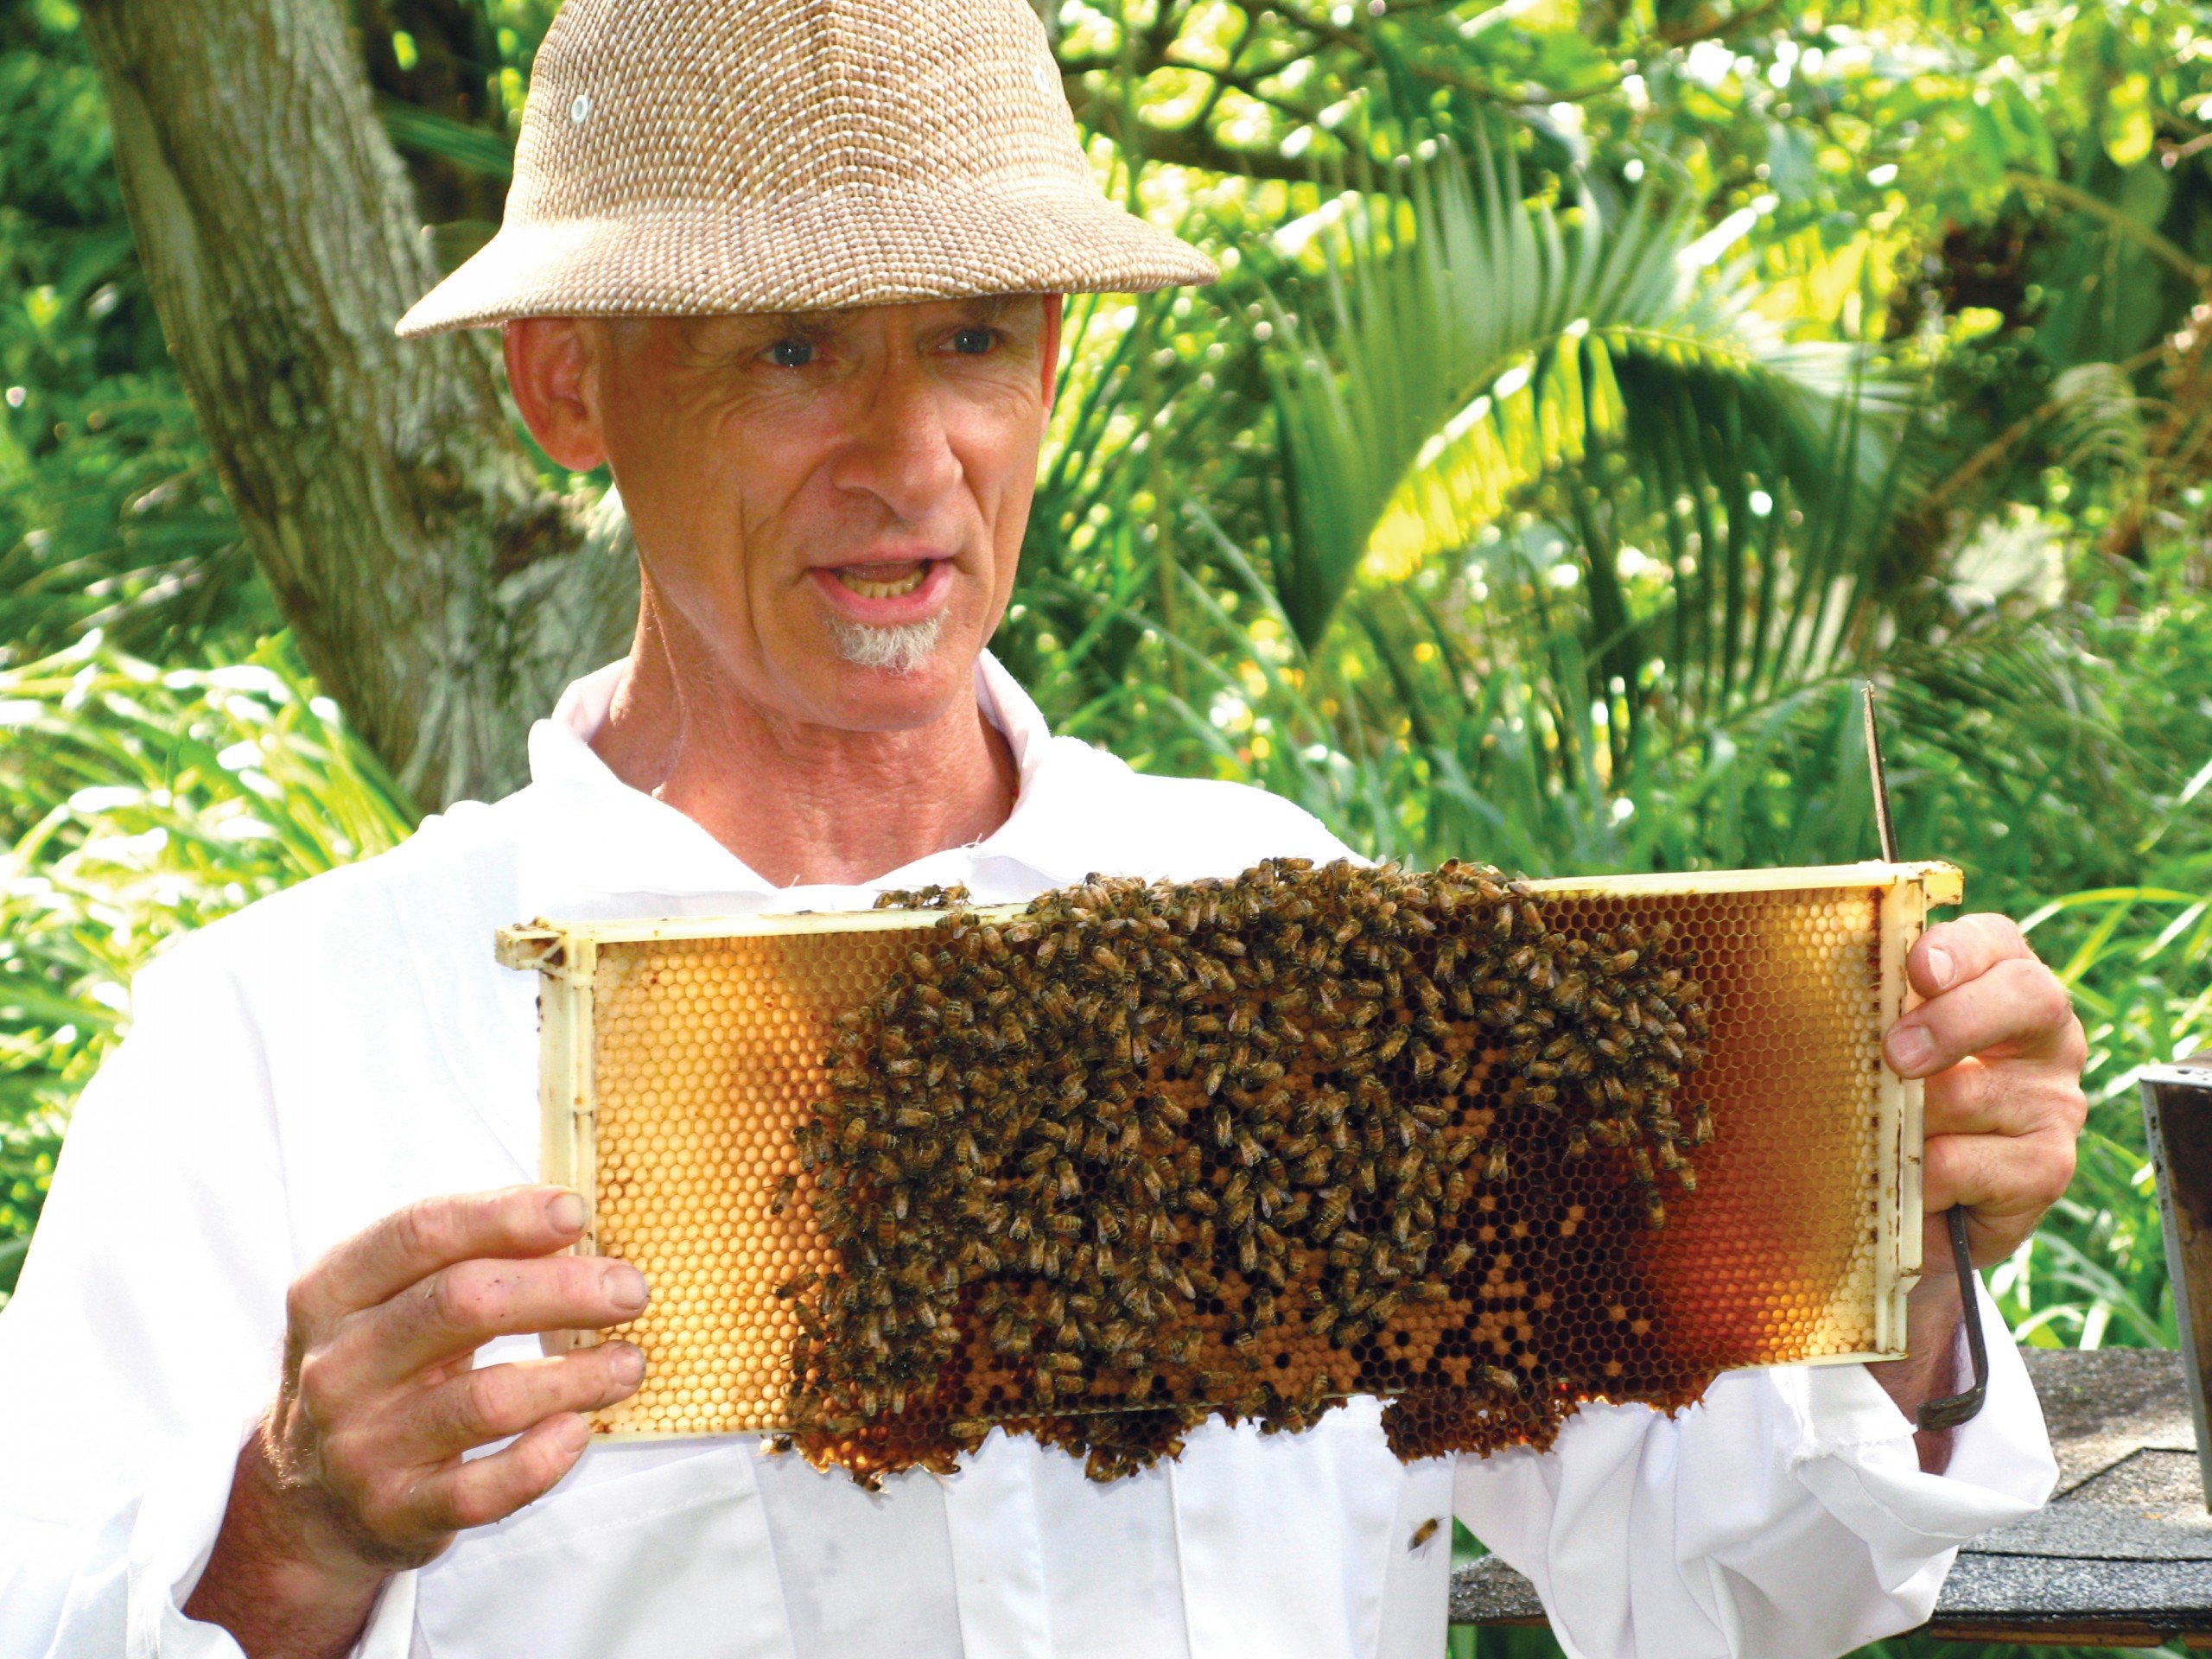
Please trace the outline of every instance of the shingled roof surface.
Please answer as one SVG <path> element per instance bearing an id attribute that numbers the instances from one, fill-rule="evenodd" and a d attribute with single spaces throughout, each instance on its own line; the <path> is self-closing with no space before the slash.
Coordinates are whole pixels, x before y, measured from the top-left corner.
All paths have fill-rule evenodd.
<path id="1" fill-rule="evenodd" d="M 2212 1632 L 2212 1516 L 2206 1508 L 2180 1355 L 2158 1351 L 2109 1350 L 2092 1352 L 2030 1351 L 2024 1355 L 2049 1426 L 2062 1473 L 2054 1501 L 2038 1514 L 1977 1540 L 1960 1554 L 1942 1592 L 1930 1631 L 1961 1639 L 2060 1643 L 2137 1637 L 2145 1643 Z M 1541 1622 L 1541 1610 L 1528 1580 L 1491 1557 L 1458 1569 L 1451 1611 L 1454 1624 Z"/>

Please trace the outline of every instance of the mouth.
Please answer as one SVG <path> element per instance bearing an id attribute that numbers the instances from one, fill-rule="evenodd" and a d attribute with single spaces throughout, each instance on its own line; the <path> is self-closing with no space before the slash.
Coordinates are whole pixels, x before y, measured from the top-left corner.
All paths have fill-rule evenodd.
<path id="1" fill-rule="evenodd" d="M 809 573 L 831 612 L 848 621 L 867 626 L 895 626 L 923 621 L 943 612 L 950 597 L 955 566 L 952 557 L 924 553 L 912 557 L 859 561 L 832 567 L 817 567 Z"/>
<path id="2" fill-rule="evenodd" d="M 893 600 L 918 591 L 927 578 L 934 561 L 924 559 L 851 565 L 831 569 L 827 573 L 830 578 L 855 594 L 871 600 Z"/>

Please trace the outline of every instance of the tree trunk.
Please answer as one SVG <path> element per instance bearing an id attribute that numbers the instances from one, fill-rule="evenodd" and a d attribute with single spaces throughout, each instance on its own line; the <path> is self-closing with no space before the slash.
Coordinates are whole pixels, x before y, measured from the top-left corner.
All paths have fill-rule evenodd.
<path id="1" fill-rule="evenodd" d="M 634 615 L 637 575 L 617 503 L 601 510 L 546 493 L 506 411 L 494 353 L 481 334 L 400 342 L 392 323 L 438 276 L 401 164 L 372 113 L 370 90 L 339 0 L 86 0 L 84 25 L 110 97 L 120 181 L 170 349 L 256 556 L 310 668 L 425 807 L 505 792 L 523 776 L 523 734 L 569 677 L 621 653 Z"/>

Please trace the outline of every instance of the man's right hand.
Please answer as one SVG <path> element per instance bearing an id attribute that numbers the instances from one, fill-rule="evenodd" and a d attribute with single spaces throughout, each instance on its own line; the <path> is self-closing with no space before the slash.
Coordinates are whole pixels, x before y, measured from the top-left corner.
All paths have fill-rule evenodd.
<path id="1" fill-rule="evenodd" d="M 582 1233 L 586 1209 L 579 1196 L 559 1188 L 535 1186 L 421 1201 L 330 1249 L 291 1286 L 281 1388 L 259 1433 L 242 1450 L 222 1529 L 186 1614 L 229 1629 L 253 1659 L 343 1654 L 354 1642 L 386 1576 L 435 1558 L 460 1530 L 500 1520 L 547 1492 L 574 1464 L 589 1439 L 582 1413 L 628 1397 L 642 1380 L 643 1355 L 629 1343 L 609 1344 L 550 1357 L 476 1369 L 475 1351 L 496 1336 L 604 1328 L 634 1318 L 646 1304 L 646 1283 L 633 1267 L 605 1258 L 557 1255 Z M 514 1435 L 497 1453 L 463 1459 L 465 1452 Z"/>

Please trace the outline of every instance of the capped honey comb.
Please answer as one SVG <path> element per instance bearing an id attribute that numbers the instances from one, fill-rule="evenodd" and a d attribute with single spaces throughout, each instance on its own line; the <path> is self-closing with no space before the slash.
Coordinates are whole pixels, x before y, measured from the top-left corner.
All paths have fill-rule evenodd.
<path id="1" fill-rule="evenodd" d="M 1685 1404 L 1723 1369 L 1896 1356 L 1919 1241 L 1917 1091 L 1882 1067 L 1878 1037 L 1906 1001 L 1902 962 L 1931 904 L 1956 901 L 1956 872 L 1921 865 L 1525 884 L 1459 866 L 1427 874 L 1285 863 L 1179 888 L 1096 879 L 1029 906 L 913 912 L 505 929 L 501 959 L 542 972 L 546 1173 L 593 1201 L 584 1250 L 624 1256 L 652 1281 L 653 1305 L 620 1335 L 645 1350 L 645 1383 L 594 1424 L 617 1436 L 772 1432 L 866 1479 L 903 1466 L 948 1467 L 995 1424 L 1082 1452 L 1101 1478 L 1142 1466 L 1212 1413 L 1295 1428 L 1350 1394 L 1387 1395 L 1386 1427 L 1401 1456 L 1546 1442 L 1582 1399 Z"/>

